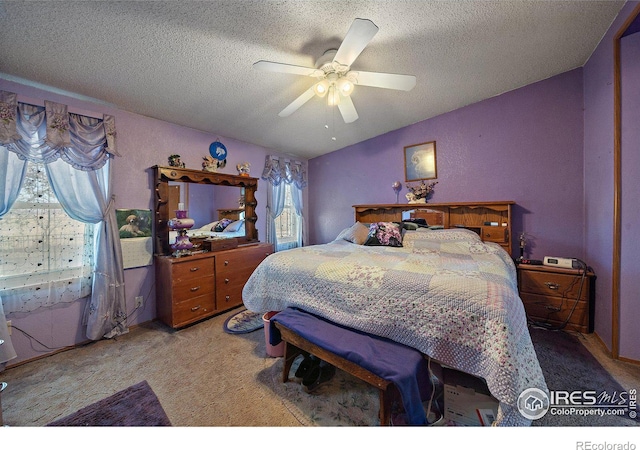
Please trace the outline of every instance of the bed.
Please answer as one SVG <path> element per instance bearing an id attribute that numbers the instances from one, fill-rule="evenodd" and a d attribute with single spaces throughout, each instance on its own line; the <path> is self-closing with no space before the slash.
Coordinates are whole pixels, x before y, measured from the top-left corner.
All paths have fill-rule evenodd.
<path id="1" fill-rule="evenodd" d="M 199 228 L 195 228 L 189 229 L 187 233 L 190 238 L 217 239 L 226 239 L 245 236 L 245 224 L 243 219 L 232 221 L 234 220 L 230 220 L 225 227 L 220 222 L 225 219 L 223 219 L 203 225 Z M 178 232 L 176 231 L 169 231 L 169 242 L 174 244 Z M 220 231 L 216 231 L 217 226 Z"/>
<path id="2" fill-rule="evenodd" d="M 387 338 L 414 348 L 445 365 L 485 379 L 492 394 L 500 403 L 496 425 L 529 425 L 531 421 L 520 414 L 517 408 L 518 395 L 526 389 L 534 387 L 548 392 L 528 331 L 524 308 L 518 295 L 515 265 L 506 251 L 496 243 L 484 242 L 476 232 L 466 229 L 431 229 L 403 230 L 401 236 L 401 246 L 377 245 L 362 245 L 363 224 L 357 223 L 345 230 L 333 242 L 273 253 L 260 264 L 245 285 L 242 298 L 247 309 L 257 312 L 278 311 L 290 307 L 296 307 L 356 330 Z"/>

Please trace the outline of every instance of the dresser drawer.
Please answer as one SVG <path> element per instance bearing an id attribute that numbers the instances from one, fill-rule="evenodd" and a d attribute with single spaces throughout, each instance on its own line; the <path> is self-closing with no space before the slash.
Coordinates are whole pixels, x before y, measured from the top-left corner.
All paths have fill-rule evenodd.
<path id="1" fill-rule="evenodd" d="M 227 252 L 220 252 L 216 254 L 216 305 L 219 310 L 227 309 L 242 304 L 242 290 L 247 281 L 255 269 L 273 250 L 273 246 L 264 244 L 263 245 L 249 246 L 237 249 Z"/>
<path id="2" fill-rule="evenodd" d="M 187 256 L 184 261 L 177 262 L 172 265 L 172 277 L 174 286 L 184 283 L 191 283 L 192 281 L 202 277 L 213 276 L 214 272 L 214 258 L 207 258 L 195 259 L 191 260 Z"/>
<path id="3" fill-rule="evenodd" d="M 215 312 L 215 293 L 212 292 L 208 294 L 190 298 L 183 301 L 175 301 L 173 305 L 173 318 L 174 326 L 178 327 L 205 317 Z"/>
<path id="4" fill-rule="evenodd" d="M 507 227 L 495 226 L 483 226 L 481 230 L 481 237 L 483 241 L 493 242 L 500 243 L 506 243 L 508 240 L 508 236 Z"/>
<path id="5" fill-rule="evenodd" d="M 539 294 L 547 296 L 571 298 L 576 299 L 580 290 L 582 276 L 548 272 L 524 271 L 520 271 L 519 284 L 520 293 L 530 293 Z M 582 290 L 580 299 L 585 301 L 589 299 L 589 282 L 587 278 L 582 285 Z"/>
<path id="6" fill-rule="evenodd" d="M 270 245 L 259 245 L 236 249 L 231 251 L 225 251 L 217 253 L 215 257 L 215 264 L 217 279 L 232 278 L 232 274 L 237 278 L 244 279 L 245 283 L 251 274 L 260 263 L 264 259 L 272 252 L 273 247 Z"/>
<path id="7" fill-rule="evenodd" d="M 173 302 L 180 302 L 187 298 L 191 298 L 195 296 L 207 295 L 215 292 L 215 278 L 213 274 L 208 276 L 192 279 L 183 280 L 178 283 L 175 283 L 173 287 Z"/>

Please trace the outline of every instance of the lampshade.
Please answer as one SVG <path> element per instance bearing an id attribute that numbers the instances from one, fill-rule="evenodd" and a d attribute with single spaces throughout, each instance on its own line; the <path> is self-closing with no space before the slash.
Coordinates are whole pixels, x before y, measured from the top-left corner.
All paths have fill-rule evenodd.
<path id="1" fill-rule="evenodd" d="M 328 105 L 331 106 L 336 106 L 340 104 L 340 95 L 339 91 L 332 84 L 329 88 L 328 93 Z"/>
<path id="2" fill-rule="evenodd" d="M 314 85 L 314 91 L 316 95 L 320 97 L 324 97 L 327 93 L 329 89 L 329 82 L 325 79 L 324 79 Z"/>
<path id="3" fill-rule="evenodd" d="M 341 95 L 345 96 L 349 96 L 353 91 L 354 89 L 354 85 L 351 81 L 346 78 L 342 77 L 337 81 L 336 85 Z"/>

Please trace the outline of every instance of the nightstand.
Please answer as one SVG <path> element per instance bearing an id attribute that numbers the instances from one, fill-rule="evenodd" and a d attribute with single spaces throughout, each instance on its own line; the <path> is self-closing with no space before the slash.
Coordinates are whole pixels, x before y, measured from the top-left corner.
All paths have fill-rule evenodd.
<path id="1" fill-rule="evenodd" d="M 592 271 L 588 270 L 583 279 L 583 270 L 566 269 L 540 265 L 532 265 L 518 264 L 517 268 L 519 293 L 524 305 L 528 320 L 532 322 L 540 322 L 552 327 L 556 327 L 562 324 L 570 317 L 564 329 L 587 333 L 594 331 L 595 286 L 596 276 Z"/>

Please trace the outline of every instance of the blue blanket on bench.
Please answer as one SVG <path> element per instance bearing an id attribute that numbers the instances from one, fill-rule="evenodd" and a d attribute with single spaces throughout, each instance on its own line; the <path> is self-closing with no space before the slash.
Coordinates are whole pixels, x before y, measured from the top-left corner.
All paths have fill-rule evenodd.
<path id="1" fill-rule="evenodd" d="M 269 341 L 271 345 L 277 345 L 281 340 L 279 331 L 275 326 L 275 321 L 280 323 L 305 339 L 372 372 L 378 376 L 395 384 L 400 392 L 409 423 L 413 425 L 423 425 L 427 424 L 425 411 L 422 405 L 422 400 L 427 399 L 430 392 L 430 386 L 427 361 L 419 351 L 399 343 L 383 338 L 341 326 L 325 319 L 296 308 L 288 308 L 271 317 Z"/>

